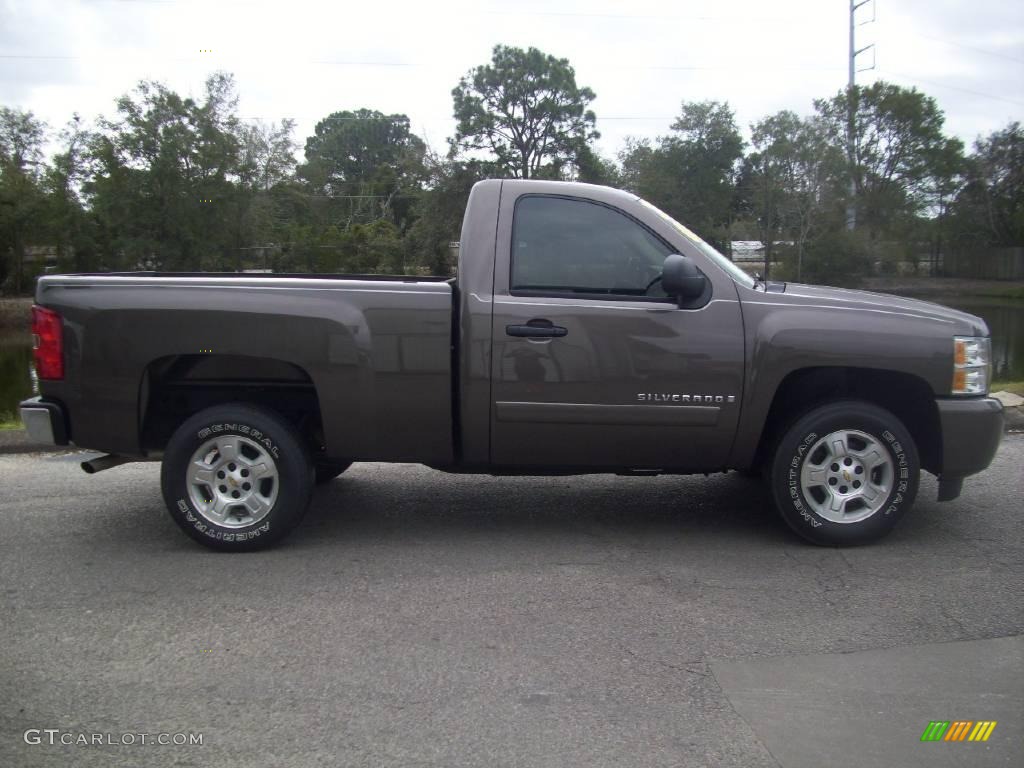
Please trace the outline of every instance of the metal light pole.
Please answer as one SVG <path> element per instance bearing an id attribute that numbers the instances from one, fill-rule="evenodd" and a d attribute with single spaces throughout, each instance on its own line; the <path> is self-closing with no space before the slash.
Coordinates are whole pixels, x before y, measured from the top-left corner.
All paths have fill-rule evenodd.
<path id="1" fill-rule="evenodd" d="M 847 147 L 850 178 L 849 183 L 849 198 L 846 214 L 847 229 L 852 230 L 856 228 L 856 207 L 855 202 L 856 190 L 855 177 L 856 167 L 855 144 L 855 115 L 856 111 L 855 82 L 856 71 L 865 71 L 856 69 L 856 56 L 874 47 L 873 43 L 858 50 L 855 46 L 855 13 L 858 8 L 874 0 L 849 0 L 849 53 L 848 58 L 847 121 Z"/>

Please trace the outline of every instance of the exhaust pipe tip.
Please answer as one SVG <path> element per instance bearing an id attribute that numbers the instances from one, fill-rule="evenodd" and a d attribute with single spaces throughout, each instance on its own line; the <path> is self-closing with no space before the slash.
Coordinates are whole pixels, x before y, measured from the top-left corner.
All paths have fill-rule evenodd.
<path id="1" fill-rule="evenodd" d="M 85 473 L 92 474 L 112 468 L 119 465 L 133 461 L 133 459 L 115 455 L 108 454 L 99 456 L 82 462 L 80 466 Z"/>

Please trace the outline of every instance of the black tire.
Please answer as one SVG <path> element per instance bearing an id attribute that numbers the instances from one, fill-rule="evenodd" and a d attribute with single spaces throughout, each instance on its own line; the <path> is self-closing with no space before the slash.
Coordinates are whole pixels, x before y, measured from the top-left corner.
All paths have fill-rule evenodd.
<path id="1" fill-rule="evenodd" d="M 315 464 L 315 483 L 319 485 L 327 483 L 331 481 L 342 474 L 351 466 L 352 462 L 347 461 L 341 462 L 323 462 Z"/>
<path id="2" fill-rule="evenodd" d="M 161 472 L 161 485 L 165 503 L 173 519 L 188 535 L 205 546 L 222 551 L 248 551 L 265 547 L 281 540 L 300 522 L 309 503 L 313 481 L 313 468 L 307 448 L 294 427 L 274 412 L 245 404 L 227 404 L 208 408 L 185 421 L 172 436 L 165 449 Z M 200 450 L 209 469 L 204 470 L 215 484 L 225 477 L 225 485 L 211 485 L 188 480 L 200 465 L 193 464 L 193 459 Z M 222 518 L 210 510 L 219 502 L 228 510 Z M 231 495 L 258 508 L 253 511 L 232 499 Z M 207 511 L 202 511 L 196 498 L 211 506 Z M 236 463 L 227 463 L 233 454 L 241 457 Z"/>
<path id="3" fill-rule="evenodd" d="M 918 452 L 912 436 L 895 415 L 870 403 L 850 400 L 830 403 L 816 408 L 797 419 L 784 434 L 776 447 L 769 480 L 775 505 L 790 528 L 807 540 L 822 546 L 853 546 L 875 541 L 889 533 L 912 506 L 918 489 L 920 469 Z M 845 432 L 850 432 L 830 448 L 826 438 Z M 879 460 L 862 460 L 859 456 L 873 456 L 877 453 Z M 852 451 L 844 455 L 841 445 L 847 445 Z M 843 517 L 854 522 L 842 522 Z"/>

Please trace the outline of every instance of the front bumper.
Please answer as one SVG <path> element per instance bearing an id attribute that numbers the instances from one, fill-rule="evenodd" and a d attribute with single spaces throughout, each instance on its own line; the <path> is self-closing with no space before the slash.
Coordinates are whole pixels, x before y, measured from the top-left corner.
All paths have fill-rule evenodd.
<path id="1" fill-rule="evenodd" d="M 32 441 L 45 444 L 64 445 L 69 445 L 67 425 L 64 409 L 59 403 L 46 400 L 40 397 L 36 397 L 20 402 L 20 416 Z"/>
<path id="2" fill-rule="evenodd" d="M 988 467 L 995 456 L 1004 432 L 1004 417 L 1002 404 L 992 397 L 963 399 L 944 398 L 936 400 L 940 421 L 942 441 L 942 469 L 940 475 L 943 479 L 960 479 L 982 471 Z"/>

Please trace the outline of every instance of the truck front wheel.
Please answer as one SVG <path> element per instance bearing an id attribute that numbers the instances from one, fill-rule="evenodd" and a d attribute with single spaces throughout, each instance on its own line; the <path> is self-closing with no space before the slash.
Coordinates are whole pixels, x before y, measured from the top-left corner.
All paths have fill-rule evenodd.
<path id="1" fill-rule="evenodd" d="M 895 415 L 870 403 L 858 401 L 837 401 L 814 409 L 794 422 L 779 441 L 772 464 L 771 485 L 775 504 L 785 521 L 796 533 L 817 545 L 846 546 L 868 543 L 888 534 L 912 505 L 918 488 L 920 467 L 917 449 L 911 435 Z"/>
<path id="2" fill-rule="evenodd" d="M 192 538 L 209 548 L 231 551 L 251 550 L 267 546 L 283 538 L 300 522 L 309 503 L 314 475 L 308 452 L 300 436 L 292 425 L 273 412 L 244 404 L 231 404 L 209 408 L 188 419 L 175 432 L 166 446 L 161 471 L 161 483 L 164 500 L 173 519 Z"/>

